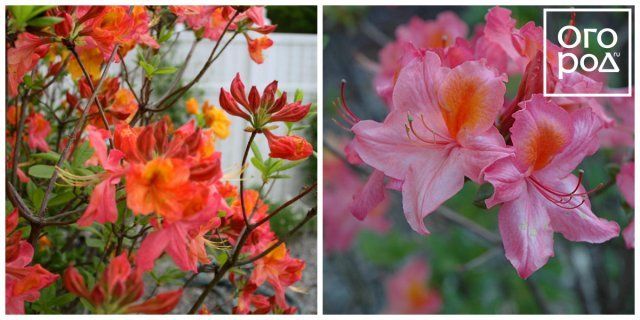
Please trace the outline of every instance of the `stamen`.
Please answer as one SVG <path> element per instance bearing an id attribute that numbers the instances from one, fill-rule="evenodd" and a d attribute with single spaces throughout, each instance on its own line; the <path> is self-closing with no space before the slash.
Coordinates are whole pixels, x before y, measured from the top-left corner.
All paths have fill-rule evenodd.
<path id="1" fill-rule="evenodd" d="M 603 183 L 598 184 L 596 187 L 590 190 L 582 192 L 578 192 L 584 177 L 584 170 L 579 170 L 578 180 L 576 185 L 570 193 L 560 192 L 544 185 L 534 177 L 530 177 L 528 178 L 534 186 L 545 198 L 555 205 L 561 208 L 571 210 L 579 207 L 586 202 L 587 196 L 592 193 L 599 191 L 604 187 Z M 565 206 L 565 205 L 570 203 L 575 197 L 580 197 L 581 201 L 577 205 Z"/>
<path id="2" fill-rule="evenodd" d="M 421 115 L 421 120 L 423 124 L 433 135 L 431 141 L 425 138 L 418 134 L 413 125 L 413 119 L 410 114 L 407 114 L 407 119 L 408 127 L 405 123 L 405 130 L 410 140 L 410 132 L 419 140 L 428 144 L 439 145 L 446 145 L 449 143 L 449 139 L 439 134 L 430 128 L 426 123 L 424 119 L 423 115 Z M 436 136 L 438 136 L 446 141 L 440 141 L 436 140 Z"/>
<path id="3" fill-rule="evenodd" d="M 340 95 L 342 106 L 344 109 L 350 116 L 353 121 L 358 122 L 362 120 L 354 114 L 352 111 L 348 106 L 346 102 L 345 94 L 346 84 L 346 80 L 343 79 L 341 82 L 341 93 Z"/>

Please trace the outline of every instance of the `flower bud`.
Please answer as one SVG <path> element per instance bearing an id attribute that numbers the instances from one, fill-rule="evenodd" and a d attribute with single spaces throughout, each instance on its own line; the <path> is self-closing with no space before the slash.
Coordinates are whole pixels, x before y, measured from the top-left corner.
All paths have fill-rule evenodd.
<path id="1" fill-rule="evenodd" d="M 290 160 L 290 161 L 305 159 L 313 153 L 313 148 L 304 138 L 297 136 L 278 136 L 265 129 L 265 134 L 267 138 L 270 150 L 269 157 Z"/>
<path id="2" fill-rule="evenodd" d="M 64 271 L 63 277 L 63 283 L 66 289 L 70 292 L 85 299 L 90 300 L 90 295 L 86 286 L 84 280 L 82 276 L 75 267 L 71 266 Z"/>
<path id="3" fill-rule="evenodd" d="M 238 105 L 232 94 L 228 92 L 221 88 L 219 100 L 220 106 L 228 113 L 235 116 L 241 117 L 247 120 L 250 120 L 250 116 L 243 111 L 239 109 Z"/>
<path id="4" fill-rule="evenodd" d="M 303 119 L 308 113 L 310 109 L 311 104 L 303 105 L 299 102 L 295 102 L 287 105 L 278 112 L 272 115 L 271 120 L 272 121 L 297 122 Z"/>
<path id="5" fill-rule="evenodd" d="M 249 104 L 246 98 L 245 87 L 240 78 L 239 74 L 238 72 L 232 81 L 231 86 L 231 94 L 235 100 L 246 108 L 248 109 L 249 108 Z"/>
<path id="6" fill-rule="evenodd" d="M 256 113 L 260 106 L 260 95 L 256 87 L 252 85 L 252 87 L 249 94 L 249 102 L 250 112 L 255 113 Z"/>
<path id="7" fill-rule="evenodd" d="M 54 29 L 57 36 L 64 38 L 65 38 L 69 37 L 70 33 L 73 28 L 73 21 L 72 17 L 69 13 L 65 12 L 62 12 L 57 15 L 64 20 L 54 25 Z"/>

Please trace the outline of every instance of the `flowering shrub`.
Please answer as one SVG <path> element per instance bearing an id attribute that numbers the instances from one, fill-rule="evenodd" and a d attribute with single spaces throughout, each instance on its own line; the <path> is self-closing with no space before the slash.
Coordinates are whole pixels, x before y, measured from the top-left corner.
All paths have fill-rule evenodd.
<path id="1" fill-rule="evenodd" d="M 495 7 L 483 12 L 483 23 L 472 28 L 452 11 L 441 12 L 431 21 L 416 17 L 395 29 L 395 37 L 379 51 L 377 64 L 355 48 L 338 48 L 345 52 L 355 51 L 354 56 L 360 67 L 373 73 L 373 87 L 387 109 L 380 114 L 362 107 L 372 105 L 361 91 L 353 103 L 362 105 L 357 109 L 348 107 L 345 81 L 335 102 L 338 125 L 353 135 L 346 146 L 338 139 L 329 140 L 327 148 L 336 158 L 325 159 L 325 169 L 342 158 L 344 174 L 325 176 L 325 198 L 349 192 L 348 203 L 340 203 L 339 208 L 326 208 L 325 241 L 330 253 L 355 244 L 359 251 L 368 248 L 380 255 L 384 247 L 397 249 L 384 257 L 391 260 L 408 256 L 415 237 L 405 236 L 407 243 L 395 246 L 394 232 L 380 236 L 365 231 L 360 238 L 355 237 L 356 230 L 370 228 L 380 220 L 380 207 L 389 202 L 387 189 L 400 192 L 404 218 L 412 230 L 421 235 L 433 234 L 421 243 L 432 242 L 431 252 L 447 251 L 453 257 L 465 244 L 437 239 L 451 239 L 450 231 L 442 228 L 434 216 L 440 215 L 490 243 L 499 242 L 500 248 L 489 250 L 468 264 L 485 263 L 497 252 L 503 252 L 521 279 L 526 279 L 543 268 L 558 251 L 554 249 L 554 233 L 560 233 L 566 240 L 600 244 L 621 236 L 620 221 L 633 230 L 632 217 L 622 215 L 614 218 L 610 212 L 592 211 L 591 199 L 615 188 L 616 182 L 628 205 L 633 207 L 633 98 L 543 98 L 543 68 L 548 68 L 547 91 L 555 93 L 583 92 L 586 87 L 593 93 L 623 90 L 607 88 L 603 79 L 587 74 L 575 73 L 560 80 L 552 63 L 542 65 L 543 29 L 532 21 L 516 21 L 507 8 Z M 485 210 L 496 208 L 499 237 L 484 223 L 473 222 L 485 217 L 462 216 L 449 208 L 454 202 L 467 209 L 472 203 Z M 584 170 L 584 159 L 597 153 L 612 163 L 608 178 Z M 386 37 L 370 31 L 377 22 L 364 21 L 360 37 L 368 37 L 378 44 Z M 347 211 L 365 224 L 349 229 L 340 214 Z M 356 186 L 344 186 L 345 179 L 363 171 L 369 179 L 360 182 L 357 175 L 351 179 Z M 437 312 L 437 309 L 412 310 L 405 306 L 392 312 Z M 398 263 L 370 258 L 387 270 Z M 397 307 L 397 292 L 387 297 L 388 308 Z M 628 248 L 633 246 L 632 231 L 623 231 Z M 550 42 L 546 42 L 550 53 L 564 50 Z M 357 114 L 367 112 L 381 121 L 363 119 Z M 449 274 L 445 272 L 442 286 L 451 285 Z M 454 286 L 451 290 L 467 291 L 465 286 Z M 338 224 L 343 228 L 335 231 L 327 227 Z M 364 239 L 380 241 L 367 246 Z M 468 190 L 477 190 L 475 197 Z"/>
<path id="2" fill-rule="evenodd" d="M 232 80 L 230 93 L 221 88 L 219 109 L 206 101 L 202 105 L 194 98 L 182 101 L 235 37 L 244 35 L 251 60 L 260 64 L 266 59 L 262 52 L 274 44 L 267 36 L 277 28 L 266 23 L 264 7 L 234 6 L 16 6 L 8 8 L 7 52 L 8 56 L 7 145 L 8 189 L 6 303 L 7 313 L 169 313 L 183 301 L 190 313 L 211 313 L 204 303 L 211 290 L 223 282 L 231 284 L 228 300 L 236 307 L 223 310 L 212 302 L 213 312 L 256 313 L 295 313 L 298 309 L 288 304 L 284 292 L 300 280 L 306 262 L 292 257 L 284 242 L 317 214 L 314 206 L 291 231 L 278 237 L 270 228 L 271 219 L 314 190 L 316 183 L 309 183 L 297 196 L 279 205 L 270 201 L 266 186 L 288 177 L 282 173 L 299 165 L 314 154 L 311 144 L 293 132 L 307 128 L 300 123 L 313 117 L 310 103 L 303 105 L 299 92 L 293 97 L 277 90 L 277 80 L 268 85 L 261 94 L 254 85 L 247 95 L 239 75 Z M 212 41 L 216 43 L 197 75 L 183 84 L 179 82 L 191 56 L 175 67 L 161 61 L 178 23 L 195 33 L 195 42 Z M 237 148 L 243 155 L 239 170 L 223 172 L 217 142 L 228 137 L 232 118 L 247 123 L 248 144 Z M 195 301 L 185 301 L 183 294 L 200 274 L 212 274 Z M 244 175 L 250 163 L 263 175 L 262 187 L 256 190 L 248 189 Z M 189 119 L 180 125 L 161 113 L 183 103 Z M 261 155 L 253 140 L 263 133 L 269 144 L 269 157 Z M 154 88 L 168 74 L 177 77 L 165 92 L 155 93 Z M 277 127 L 285 127 L 284 134 L 275 134 Z M 172 263 L 160 262 L 165 253 Z M 121 68 L 119 73 L 110 72 L 113 65 Z M 156 285 L 149 287 L 145 278 Z"/>

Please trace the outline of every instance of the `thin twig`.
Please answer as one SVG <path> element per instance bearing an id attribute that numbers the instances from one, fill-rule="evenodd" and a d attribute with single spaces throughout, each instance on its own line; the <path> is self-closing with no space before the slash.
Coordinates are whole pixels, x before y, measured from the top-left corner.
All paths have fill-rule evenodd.
<path id="1" fill-rule="evenodd" d="M 318 182 L 314 182 L 312 185 L 306 188 L 300 193 L 286 202 L 281 205 L 272 212 L 259 221 L 252 225 L 252 228 L 256 228 L 268 221 L 280 212 L 306 195 L 316 188 Z"/>
<path id="2" fill-rule="evenodd" d="M 79 137 L 91 105 L 106 78 L 112 62 L 119 47 L 120 46 L 116 44 L 104 69 L 101 77 L 91 96 L 87 102 L 83 111 L 80 119 L 76 124 L 72 133 L 56 165 L 59 168 L 69 156 L 71 147 Z M 48 202 L 58 177 L 58 171 L 55 170 L 50 180 L 44 195 L 40 208 L 38 212 L 38 216 L 42 217 L 47 207 Z"/>
<path id="3" fill-rule="evenodd" d="M 304 219 L 299 222 L 296 226 L 283 236 L 275 243 L 261 253 L 255 256 L 244 261 L 238 262 L 234 266 L 239 266 L 251 263 L 267 255 L 272 251 L 278 247 L 293 235 L 309 221 L 315 217 L 317 213 L 317 209 L 315 207 L 308 211 Z"/>
<path id="4" fill-rule="evenodd" d="M 257 134 L 256 131 L 253 131 L 246 146 L 242 159 L 240 181 L 240 199 L 242 212 L 245 225 L 248 229 L 251 229 L 251 225 L 247 218 L 244 197 L 244 175 L 246 170 L 245 166 L 249 151 L 251 146 L 254 139 Z"/>

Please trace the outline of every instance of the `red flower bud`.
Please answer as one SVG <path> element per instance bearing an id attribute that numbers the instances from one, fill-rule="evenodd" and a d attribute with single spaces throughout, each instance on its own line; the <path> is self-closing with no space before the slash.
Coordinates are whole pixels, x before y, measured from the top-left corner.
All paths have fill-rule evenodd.
<path id="1" fill-rule="evenodd" d="M 252 87 L 249 94 L 249 100 L 250 112 L 254 113 L 257 112 L 257 111 L 260 106 L 260 95 L 256 87 L 252 85 Z"/>
<path id="2" fill-rule="evenodd" d="M 73 28 L 73 21 L 72 17 L 69 13 L 65 12 L 60 12 L 57 16 L 63 19 L 61 22 L 54 25 L 55 34 L 63 38 L 67 38 Z"/>
<path id="3" fill-rule="evenodd" d="M 297 136 L 278 136 L 265 129 L 265 134 L 267 138 L 270 150 L 269 157 L 290 160 L 290 161 L 305 159 L 313 153 L 313 148 L 304 138 Z"/>
<path id="4" fill-rule="evenodd" d="M 90 300 L 90 295 L 88 290 L 85 284 L 85 282 L 82 276 L 75 267 L 71 266 L 64 271 L 63 277 L 63 283 L 66 289 L 70 292 L 85 299 Z"/>
<path id="5" fill-rule="evenodd" d="M 250 120 L 250 116 L 246 113 L 240 109 L 236 101 L 231 94 L 223 89 L 221 89 L 220 93 L 219 102 L 221 107 L 228 113 L 235 116 L 241 117 L 247 120 Z"/>
<path id="6" fill-rule="evenodd" d="M 275 94 L 277 90 L 278 82 L 275 80 L 268 85 L 267 85 L 263 91 L 262 102 L 261 100 L 262 105 L 268 108 L 272 105 L 275 99 Z"/>
<path id="7" fill-rule="evenodd" d="M 271 121 L 296 122 L 302 120 L 308 113 L 310 109 L 311 104 L 303 105 L 299 102 L 295 102 L 284 106 L 280 111 L 272 115 Z"/>
<path id="8" fill-rule="evenodd" d="M 287 101 L 287 93 L 285 92 L 283 92 L 281 96 L 277 99 L 273 105 L 269 108 L 268 113 L 276 113 L 279 111 L 286 105 Z"/>
<path id="9" fill-rule="evenodd" d="M 47 77 L 56 75 L 60 72 L 62 65 L 62 61 L 60 61 L 50 65 L 50 66 L 47 73 Z"/>
<path id="10" fill-rule="evenodd" d="M 179 302 L 181 298 L 182 294 L 182 289 L 179 290 L 163 293 L 142 303 L 128 307 L 126 311 L 128 313 L 134 313 L 157 314 L 164 314 L 169 312 L 174 309 Z"/>
<path id="11" fill-rule="evenodd" d="M 249 104 L 246 98 L 245 87 L 240 78 L 239 74 L 238 72 L 232 81 L 231 86 L 231 94 L 235 100 L 246 108 L 249 109 Z"/>
<path id="12" fill-rule="evenodd" d="M 77 107 L 78 103 L 78 98 L 74 95 L 72 95 L 68 90 L 66 93 L 66 100 L 69 105 L 69 108 L 73 108 Z"/>

